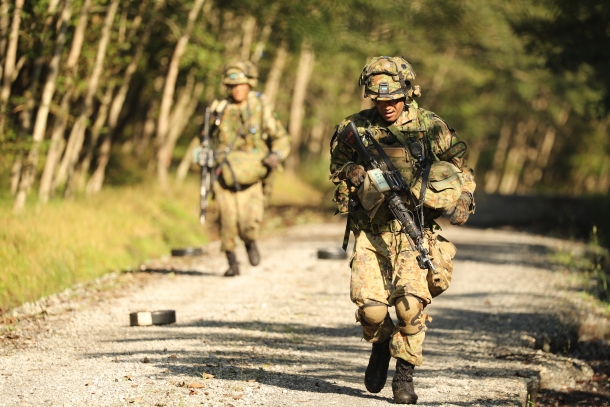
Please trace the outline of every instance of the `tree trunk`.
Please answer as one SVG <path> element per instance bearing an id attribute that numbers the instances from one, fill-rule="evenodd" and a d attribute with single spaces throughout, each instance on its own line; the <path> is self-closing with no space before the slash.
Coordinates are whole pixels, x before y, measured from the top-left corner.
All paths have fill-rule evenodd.
<path id="1" fill-rule="evenodd" d="M 102 33 L 95 60 L 93 72 L 87 80 L 88 85 L 86 94 L 81 109 L 81 111 L 72 128 L 56 180 L 55 185 L 60 185 L 65 182 L 69 182 L 69 178 L 71 177 L 83 146 L 85 133 L 88 119 L 92 113 L 94 96 L 98 89 L 99 83 L 104 67 L 104 61 L 114 19 L 118 6 L 120 0 L 112 0 L 106 16 L 104 22 Z"/>
<path id="2" fill-rule="evenodd" d="M 275 21 L 276 15 L 279 8 L 279 3 L 274 3 L 271 8 L 270 13 L 261 32 L 260 38 L 255 47 L 255 49 L 250 59 L 254 64 L 258 64 L 264 53 L 264 50 L 269 39 L 272 29 L 273 22 Z"/>
<path id="3" fill-rule="evenodd" d="M 168 136 L 167 143 L 167 154 L 171 157 L 176 144 L 180 136 L 184 131 L 189 120 L 195 111 L 199 102 L 202 92 L 203 94 L 204 87 L 203 83 L 197 83 L 194 88 L 191 94 L 185 97 L 185 102 L 183 103 L 179 100 L 176 106 L 175 112 L 172 119 L 172 128 Z"/>
<path id="4" fill-rule="evenodd" d="M 9 0 L 1 0 L 0 7 L 0 78 L 2 78 L 4 70 L 5 58 L 8 37 L 8 32 L 10 21 L 10 15 L 9 17 L 10 7 Z"/>
<path id="5" fill-rule="evenodd" d="M 143 55 L 144 50 L 149 41 L 152 27 L 157 20 L 151 19 L 147 23 L 141 38 L 138 42 L 136 51 L 129 64 L 124 74 L 119 91 L 112 102 L 108 119 L 108 131 L 104 136 L 99 151 L 95 169 L 86 186 L 86 194 L 91 194 L 99 192 L 103 185 L 106 169 L 109 159 L 114 133 L 118 124 L 119 118 L 134 74 Z M 157 12 L 166 0 L 156 0 L 154 10 Z M 142 7 L 139 11 L 143 12 Z M 138 151 L 136 146 L 136 155 Z"/>
<path id="6" fill-rule="evenodd" d="M 80 56 L 85 36 L 85 32 L 88 22 L 88 18 L 91 10 L 92 0 L 84 0 L 83 6 L 82 6 L 78 24 L 75 30 L 70 52 L 67 60 L 66 65 L 67 69 L 73 69 L 76 65 Z"/>
<path id="7" fill-rule="evenodd" d="M 39 199 L 43 202 L 47 202 L 55 190 L 54 178 L 56 169 L 58 165 L 65 146 L 64 136 L 69 116 L 69 106 L 73 91 L 71 87 L 64 95 L 60 104 L 59 113 L 55 118 L 51 135 L 51 140 L 46 157 L 45 164 L 40 181 L 39 192 Z"/>
<path id="8" fill-rule="evenodd" d="M 241 54 L 241 60 L 245 61 L 250 59 L 250 54 L 254 37 L 254 33 L 256 29 L 256 21 L 254 17 L 248 16 L 245 20 L 242 27 L 243 31 L 243 36 Z"/>
<path id="9" fill-rule="evenodd" d="M 156 129 L 156 125 L 154 117 L 159 106 L 158 100 L 153 100 L 148 110 L 146 120 L 143 127 L 143 132 L 135 148 L 136 157 L 142 157 L 145 152 L 149 147 L 152 138 Z"/>
<path id="10" fill-rule="evenodd" d="M 515 137 L 513 146 L 508 153 L 503 175 L 498 190 L 499 194 L 507 195 L 514 194 L 519 185 L 519 180 L 525 160 L 527 147 L 526 142 L 529 134 L 533 133 L 537 126 L 537 120 L 531 117 L 527 124 L 522 122 L 517 125 L 517 133 Z"/>
<path id="11" fill-rule="evenodd" d="M 35 44 L 37 57 L 35 59 L 28 87 L 25 91 L 23 96 L 24 100 L 23 104 L 24 108 L 20 115 L 22 131 L 27 134 L 31 133 L 32 125 L 32 119 L 33 113 L 36 103 L 34 96 L 37 92 L 38 85 L 40 80 L 43 64 L 46 57 L 44 47 L 48 44 Z M 53 21 L 57 11 L 59 0 L 52 0 L 47 9 L 47 16 L 42 31 L 41 37 L 46 37 L 48 32 L 52 30 Z M 63 19 L 59 21 L 58 38 L 61 34 Z"/>
<path id="12" fill-rule="evenodd" d="M 109 106 L 113 99 L 113 95 L 116 83 L 112 82 L 107 88 L 96 115 L 96 119 L 91 129 L 91 139 L 86 152 L 74 176 L 74 182 L 69 186 L 73 190 L 68 192 L 71 196 L 74 190 L 79 191 L 83 191 L 85 188 L 85 184 L 92 160 L 99 141 L 101 131 L 108 118 Z"/>
<path id="13" fill-rule="evenodd" d="M 70 103 L 74 90 L 74 77 L 76 73 L 75 68 L 78 62 L 81 52 L 91 7 L 92 0 L 85 0 L 81 8 L 78 23 L 74 33 L 69 54 L 64 68 L 66 72 L 65 79 L 65 86 L 66 90 L 63 96 L 60 105 L 60 113 L 55 117 L 50 146 L 46 157 L 45 166 L 41 178 L 39 190 L 39 199 L 43 202 L 47 202 L 56 186 L 55 172 L 65 146 L 64 135 L 70 112 Z"/>
<path id="14" fill-rule="evenodd" d="M 509 144 L 511 132 L 510 126 L 507 121 L 501 126 L 500 134 L 496 148 L 493 162 L 492 169 L 487 172 L 485 179 L 485 193 L 492 194 L 497 191 L 500 179 L 500 175 L 503 168 Z"/>
<path id="15" fill-rule="evenodd" d="M 314 54 L 309 44 L 303 42 L 297 71 L 295 81 L 295 85 L 292 98 L 289 123 L 289 132 L 292 138 L 292 152 L 289 161 L 289 169 L 295 171 L 299 164 L 299 152 L 301 141 L 302 124 L 305 113 L 305 102 L 308 84 L 314 67 Z"/>
<path id="16" fill-rule="evenodd" d="M 12 195 L 15 195 L 17 192 L 21 177 L 22 170 L 23 164 L 23 159 L 22 154 L 18 153 L 14 160 L 14 162 L 11 168 L 11 183 L 10 190 Z"/>
<path id="17" fill-rule="evenodd" d="M 320 120 L 312 127 L 309 138 L 307 147 L 309 152 L 315 155 L 317 155 L 321 152 L 323 148 L 322 141 L 324 137 L 324 131 L 326 128 L 326 124 L 324 121 Z"/>
<path id="18" fill-rule="evenodd" d="M 427 98 L 427 105 L 432 108 L 436 99 L 442 88 L 443 83 L 456 53 L 456 48 L 452 46 L 444 52 L 444 60 L 442 60 L 434 76 L 432 81 L 432 85 L 428 93 Z"/>
<path id="19" fill-rule="evenodd" d="M 265 85 L 265 98 L 272 108 L 275 106 L 276 99 L 280 84 L 282 74 L 286 61 L 288 55 L 286 42 L 285 41 L 280 44 L 277 50 L 275 59 L 274 60 Z"/>
<path id="20" fill-rule="evenodd" d="M 27 195 L 34 182 L 38 163 L 41 145 L 45 136 L 48 117 L 50 106 L 55 90 L 60 67 L 60 61 L 66 39 L 67 26 L 72 15 L 71 0 L 65 0 L 64 6 L 61 14 L 60 27 L 53 55 L 49 64 L 47 78 L 44 86 L 40 105 L 37 112 L 36 119 L 32 136 L 32 145 L 23 168 L 18 190 L 13 209 L 20 212 L 24 207 Z"/>
<path id="21" fill-rule="evenodd" d="M 172 56 L 164 86 L 164 90 L 162 98 L 157 128 L 157 137 L 159 149 L 157 153 L 158 165 L 158 176 L 160 184 L 163 189 L 167 189 L 167 178 L 170 162 L 170 156 L 166 145 L 169 128 L 169 119 L 175 91 L 176 82 L 178 77 L 180 61 L 185 51 L 196 20 L 205 0 L 196 0 L 192 8 L 189 13 L 187 26 L 185 31 L 179 40 Z"/>
<path id="22" fill-rule="evenodd" d="M 184 181 L 193 162 L 194 152 L 196 148 L 200 145 L 199 137 L 195 136 L 190 142 L 186 152 L 179 165 L 176 172 L 176 181 L 180 183 Z"/>
<path id="23" fill-rule="evenodd" d="M 14 12 L 5 60 L 3 76 L 3 84 L 0 93 L 0 140 L 4 139 L 6 120 L 8 114 L 7 110 L 8 106 L 8 102 L 11 92 L 11 86 L 13 82 L 19 37 L 19 31 L 24 0 L 16 0 Z"/>

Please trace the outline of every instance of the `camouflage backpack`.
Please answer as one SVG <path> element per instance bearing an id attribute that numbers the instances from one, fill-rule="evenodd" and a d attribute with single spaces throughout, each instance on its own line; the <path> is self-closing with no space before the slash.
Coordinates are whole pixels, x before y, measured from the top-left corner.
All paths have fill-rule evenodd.
<path id="1" fill-rule="evenodd" d="M 431 164 L 430 169 L 429 176 L 424 197 L 424 206 L 433 209 L 444 211 L 450 210 L 455 207 L 457 200 L 461 194 L 463 186 L 462 173 L 456 166 L 449 162 L 443 161 L 438 161 Z M 414 197 L 419 200 L 421 191 L 422 177 L 419 177 L 411 189 Z"/>

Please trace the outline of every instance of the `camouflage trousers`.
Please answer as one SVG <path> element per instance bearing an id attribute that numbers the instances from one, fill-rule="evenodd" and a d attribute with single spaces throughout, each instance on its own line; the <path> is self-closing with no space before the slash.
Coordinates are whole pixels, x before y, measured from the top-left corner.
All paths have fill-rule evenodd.
<path id="1" fill-rule="evenodd" d="M 221 251 L 234 251 L 236 246 L 238 237 L 246 243 L 254 241 L 258 239 L 260 227 L 262 221 L 264 210 L 264 199 L 262 182 L 259 182 L 241 191 L 236 191 L 224 188 L 216 181 L 213 188 L 215 200 L 218 208 L 219 214 L 218 222 L 219 222 L 221 246 Z"/>
<path id="2" fill-rule="evenodd" d="M 401 296 L 411 295 L 422 300 L 424 307 L 432 301 L 426 278 L 428 271 L 419 267 L 416 259 L 417 253 L 413 251 L 405 235 L 399 232 L 384 232 L 376 234 L 366 231 L 355 231 L 356 242 L 351 262 L 351 282 L 350 291 L 351 299 L 359 308 L 380 303 L 392 307 Z M 402 359 L 417 366 L 422 365 L 422 346 L 425 335 L 425 328 L 420 332 L 413 335 L 404 334 L 394 324 L 388 313 L 382 325 L 374 329 L 363 324 L 363 338 L 371 343 L 382 342 L 391 337 L 390 349 L 393 357 Z"/>

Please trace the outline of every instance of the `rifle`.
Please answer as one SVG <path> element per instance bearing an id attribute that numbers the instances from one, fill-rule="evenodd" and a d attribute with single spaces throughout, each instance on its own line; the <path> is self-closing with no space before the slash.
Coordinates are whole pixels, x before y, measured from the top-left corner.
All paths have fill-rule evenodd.
<path id="1" fill-rule="evenodd" d="M 429 257 L 428 251 L 423 245 L 423 236 L 421 230 L 416 226 L 412 214 L 397 193 L 411 194 L 410 188 L 402 176 L 373 137 L 369 137 L 387 166 L 387 170 L 383 171 L 381 163 L 374 158 L 367 149 L 362 140 L 354 123 L 350 121 L 348 125 L 338 134 L 338 138 L 350 146 L 364 162 L 367 171 L 372 171 L 375 179 L 385 192 L 384 200 L 395 219 L 401 224 L 401 232 L 406 234 L 412 247 L 418 251 L 417 261 L 420 268 L 432 270 L 437 275 L 436 269 Z M 358 201 L 350 198 L 350 209 L 363 211 L 368 214 Z M 422 185 L 422 190 L 426 187 Z"/>
<path id="2" fill-rule="evenodd" d="M 214 152 L 210 144 L 210 137 L 209 133 L 210 129 L 210 118 L 211 112 L 208 106 L 205 111 L 205 116 L 203 128 L 200 135 L 201 148 L 198 155 L 198 162 L 201 167 L 200 207 L 200 223 L 202 226 L 205 222 L 206 213 L 208 204 L 208 198 L 211 191 L 215 176 L 214 171 Z"/>

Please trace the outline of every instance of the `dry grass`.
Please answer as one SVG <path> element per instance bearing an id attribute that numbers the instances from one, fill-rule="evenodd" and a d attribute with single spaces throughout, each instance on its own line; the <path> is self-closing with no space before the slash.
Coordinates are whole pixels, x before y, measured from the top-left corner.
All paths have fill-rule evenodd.
<path id="1" fill-rule="evenodd" d="M 95 197 L 81 197 L 71 201 L 56 200 L 45 205 L 31 202 L 20 215 L 13 214 L 10 200 L 0 203 L 0 313 L 26 302 L 59 292 L 77 283 L 88 281 L 111 271 L 137 267 L 144 260 L 168 254 L 172 247 L 200 246 L 209 240 L 210 228 L 202 229 L 198 222 L 199 194 L 198 180 L 193 176 L 183 184 L 175 186 L 167 193 L 162 193 L 154 184 L 107 189 Z M 320 205 L 324 199 L 324 194 L 300 180 L 295 174 L 281 172 L 276 179 L 271 205 L 285 207 L 308 207 Z M 273 220 L 279 216 L 269 213 Z"/>

